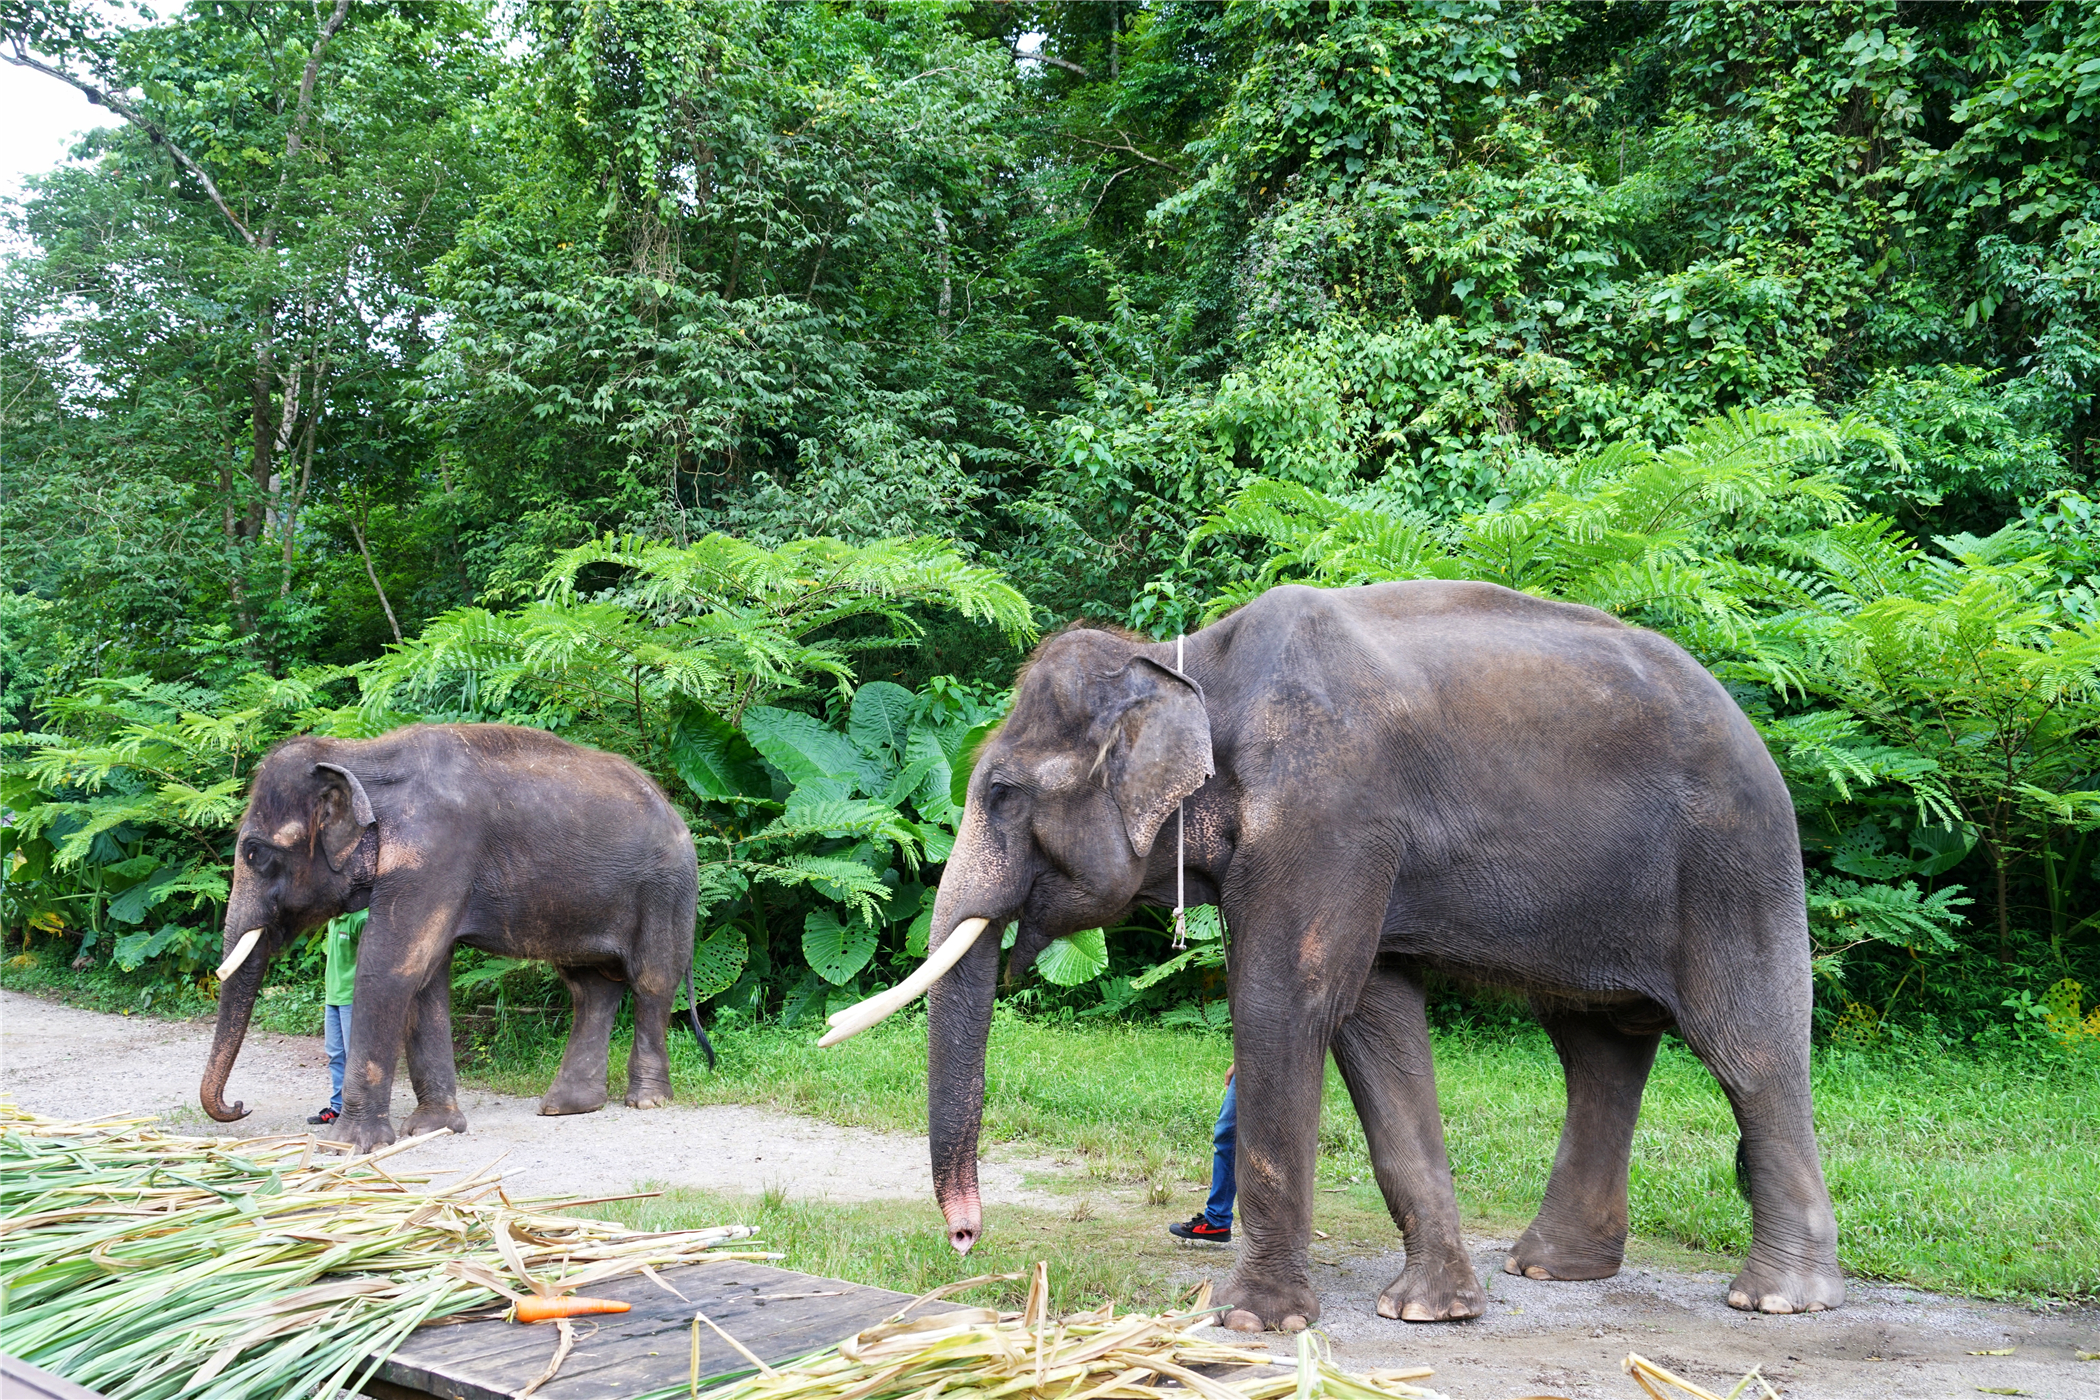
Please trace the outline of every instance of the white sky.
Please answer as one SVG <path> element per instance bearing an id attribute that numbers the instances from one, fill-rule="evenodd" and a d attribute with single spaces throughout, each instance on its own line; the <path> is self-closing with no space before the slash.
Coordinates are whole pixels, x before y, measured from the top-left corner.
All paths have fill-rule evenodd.
<path id="1" fill-rule="evenodd" d="M 107 110 L 90 104 L 76 89 L 44 75 L 8 64 L 0 64 L 0 137 L 0 199 L 20 196 L 22 176 L 46 172 L 62 162 L 77 135 L 100 126 L 115 125 L 120 120 Z"/>

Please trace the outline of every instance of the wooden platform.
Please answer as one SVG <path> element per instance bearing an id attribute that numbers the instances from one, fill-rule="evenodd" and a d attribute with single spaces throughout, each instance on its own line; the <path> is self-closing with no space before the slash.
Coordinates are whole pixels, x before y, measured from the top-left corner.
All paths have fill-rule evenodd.
<path id="1" fill-rule="evenodd" d="M 911 1300 L 911 1295 L 732 1260 L 661 1270 L 660 1276 L 691 1301 L 684 1302 L 639 1275 L 589 1288 L 590 1295 L 631 1303 L 631 1312 L 576 1319 L 577 1342 L 556 1377 L 534 1393 L 534 1400 L 608 1400 L 689 1383 L 692 1322 L 697 1309 L 769 1364 L 783 1362 L 830 1345 L 890 1316 Z M 508 1400 L 544 1371 L 559 1341 L 553 1323 L 525 1326 L 497 1319 L 421 1328 L 378 1369 L 367 1393 L 393 1400 L 430 1395 L 449 1400 Z M 701 1326 L 700 1384 L 704 1390 L 753 1369 L 714 1332 Z M 944 1311 L 952 1304 L 927 1303 L 913 1315 Z"/>

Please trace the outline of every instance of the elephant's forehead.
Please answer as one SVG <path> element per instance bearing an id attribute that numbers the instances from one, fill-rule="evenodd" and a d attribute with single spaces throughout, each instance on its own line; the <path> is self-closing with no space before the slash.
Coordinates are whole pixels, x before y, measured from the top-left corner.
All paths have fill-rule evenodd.
<path id="1" fill-rule="evenodd" d="M 1046 790 L 1059 790 L 1078 785 L 1084 781 L 1088 771 L 1087 758 L 1065 751 L 1052 751 L 1028 756 L 1026 766 L 1037 783 Z"/>
<path id="2" fill-rule="evenodd" d="M 307 827 L 305 823 L 297 820 L 286 820 L 268 833 L 264 839 L 277 846 L 284 847 L 304 842 L 307 835 Z"/>

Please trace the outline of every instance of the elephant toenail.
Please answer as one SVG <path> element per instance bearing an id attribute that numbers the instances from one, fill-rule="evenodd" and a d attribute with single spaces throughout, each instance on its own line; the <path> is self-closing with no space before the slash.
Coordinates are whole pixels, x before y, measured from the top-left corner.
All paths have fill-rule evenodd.
<path id="1" fill-rule="evenodd" d="M 1291 1314 L 1282 1319 L 1280 1330 L 1287 1333 L 1303 1332 L 1308 1325 L 1307 1319 L 1297 1314 Z"/>
<path id="2" fill-rule="evenodd" d="M 1377 1304 L 1376 1311 L 1379 1316 L 1390 1319 L 1398 1319 L 1400 1314 L 1395 1304 L 1388 1298 L 1381 1296 Z"/>
<path id="3" fill-rule="evenodd" d="M 1524 1276 L 1531 1279 L 1541 1281 L 1549 1280 L 1552 1276 L 1547 1269 L 1539 1265 L 1533 1265 L 1524 1269 Z"/>
<path id="4" fill-rule="evenodd" d="M 1227 1314 L 1224 1320 L 1224 1326 L 1229 1330 L 1241 1332 L 1258 1332 L 1264 1330 L 1261 1319 L 1250 1311 L 1235 1309 Z"/>
<path id="5" fill-rule="evenodd" d="M 1514 1275 L 1521 1275 L 1523 1270 L 1515 1256 L 1511 1255 L 1506 1260 L 1504 1267 L 1504 1272 Z"/>
<path id="6" fill-rule="evenodd" d="M 1810 1313 L 1822 1311 L 1826 1309 L 1826 1305 L 1819 1301 L 1812 1301 L 1802 1310 Z"/>
<path id="7" fill-rule="evenodd" d="M 1418 1301 L 1410 1301 L 1403 1308 L 1401 1314 L 1402 1319 L 1412 1322 L 1432 1322 L 1438 1320 L 1435 1314 L 1424 1304 Z"/>
<path id="8" fill-rule="evenodd" d="M 1759 1310 L 1767 1314 L 1782 1315 L 1794 1313 L 1795 1309 L 1788 1299 L 1780 1295 L 1767 1295 L 1759 1302 Z"/>
<path id="9" fill-rule="evenodd" d="M 1753 1306 L 1752 1300 L 1748 1294 L 1740 1290 L 1735 1290 L 1728 1294 L 1727 1301 L 1730 1306 L 1742 1310 L 1750 1310 Z"/>

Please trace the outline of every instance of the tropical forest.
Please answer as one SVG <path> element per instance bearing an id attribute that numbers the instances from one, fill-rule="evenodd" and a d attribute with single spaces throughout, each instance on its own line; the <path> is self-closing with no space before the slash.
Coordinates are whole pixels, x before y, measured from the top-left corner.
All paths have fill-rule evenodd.
<path id="1" fill-rule="evenodd" d="M 910 1015 L 875 1036 L 879 1068 L 826 1069 L 808 1048 L 826 1018 L 919 966 L 977 748 L 1002 720 L 1029 650 L 1075 622 L 1172 642 L 1278 586 L 1468 579 L 1597 608 L 1684 647 L 1753 723 L 1792 795 L 1805 865 L 1819 1104 L 1848 1270 L 1999 1296 L 2100 1295 L 2100 114 L 2100 7 L 2074 0 L 782 0 L 190 0 L 162 5 L 0 0 L 0 83 L 85 93 L 102 123 L 5 206 L 0 265 L 0 986 L 141 1017 L 209 1014 L 248 777 L 289 736 L 372 737 L 413 722 L 529 725 L 633 760 L 687 819 L 700 856 L 694 999 L 724 1058 L 712 1077 L 681 1041 L 678 1091 L 815 1107 L 845 1080 L 861 1122 L 924 1122 Z M 1207 1075 L 1231 1060 L 1227 924 L 1204 906 L 1178 937 L 1167 908 L 1061 939 L 1001 989 L 995 1031 L 1042 1061 L 1078 1044 Z M 452 969 L 462 1071 L 501 1085 L 557 1058 L 569 1000 L 550 967 L 462 951 Z M 1447 1092 L 1561 1111 L 1554 1057 L 1521 997 L 1438 983 L 1429 1006 Z M 1075 1141 L 1141 1178 L 1166 1172 L 1123 1118 L 1088 1119 L 1076 1096 L 1152 1093 L 1105 1070 L 1067 1095 L 995 1069 L 987 1134 Z M 1748 1239 L 1723 1144 L 1681 1192 L 1636 1167 L 1634 1229 L 1713 1249 Z M 1489 1107 L 1472 1148 L 1447 1102 L 1461 1202 L 1490 1215 L 1541 1183 L 1546 1165 L 1501 1166 Z M 263 993 L 279 1030 L 319 1034 L 320 929 Z M 1674 1083 L 1683 1140 L 1734 1131 L 1697 1063 L 1667 1045 L 1650 1100 Z M 1955 1203 L 1916 1146 L 1954 1137 L 2000 1153 Z M 1333 1091 L 1321 1170 L 1358 1183 L 1364 1145 Z M 1202 1086 L 1174 1121 L 1195 1162 L 1217 1100 Z"/>

